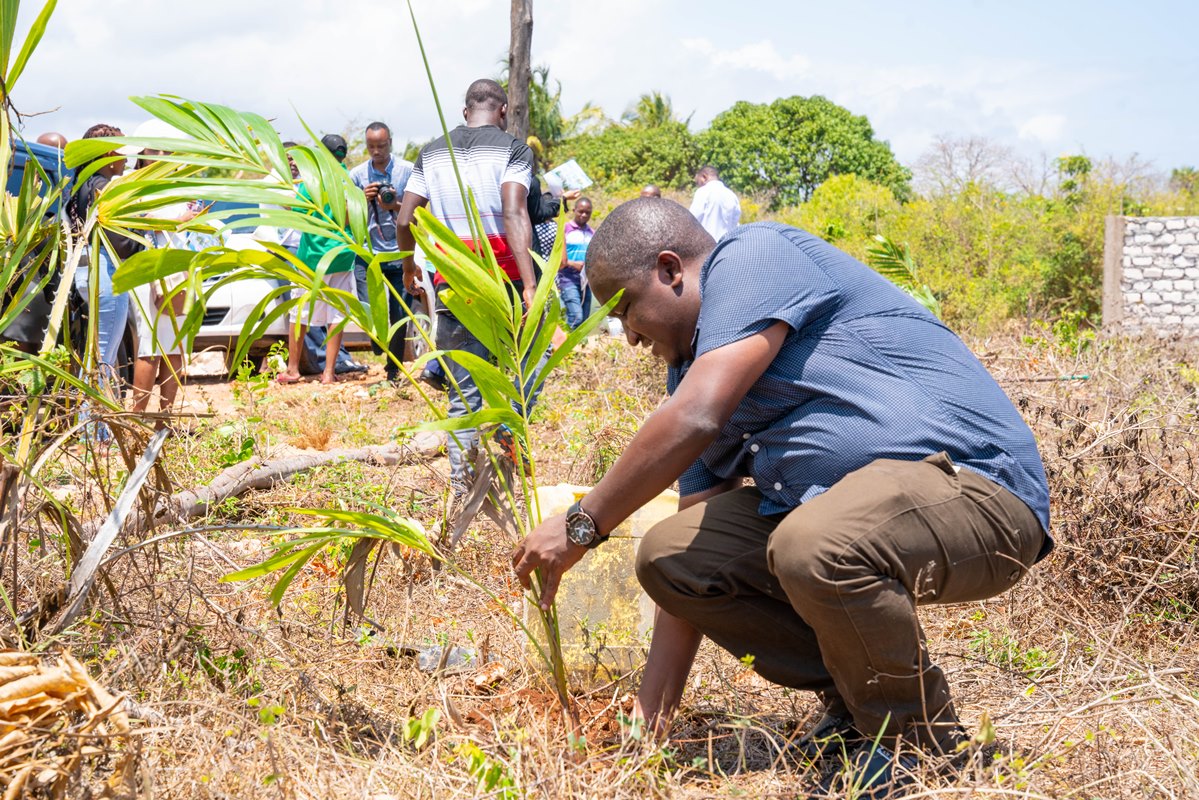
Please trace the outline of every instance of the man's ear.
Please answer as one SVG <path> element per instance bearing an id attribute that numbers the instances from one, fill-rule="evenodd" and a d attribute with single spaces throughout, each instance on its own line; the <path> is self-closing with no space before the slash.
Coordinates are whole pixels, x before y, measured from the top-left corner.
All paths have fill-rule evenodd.
<path id="1" fill-rule="evenodd" d="M 681 286 L 683 279 L 683 267 L 681 258 L 673 251 L 667 250 L 659 253 L 657 264 L 660 279 L 672 287 L 677 289 Z"/>

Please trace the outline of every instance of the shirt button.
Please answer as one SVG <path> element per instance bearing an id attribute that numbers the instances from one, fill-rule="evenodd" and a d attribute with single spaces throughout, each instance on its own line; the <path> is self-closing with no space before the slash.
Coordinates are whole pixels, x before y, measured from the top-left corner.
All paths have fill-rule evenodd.
<path id="1" fill-rule="evenodd" d="M 781 491 L 783 488 L 783 484 L 779 483 L 781 482 L 776 482 L 774 485 L 774 489 L 777 491 Z"/>
<path id="2" fill-rule="evenodd" d="M 742 438 L 744 439 L 742 440 L 746 440 L 750 439 L 751 435 L 750 433 L 744 433 Z"/>
<path id="3" fill-rule="evenodd" d="M 750 445 L 750 448 L 749 448 L 751 452 L 756 453 L 760 450 L 760 446 L 756 443 Z"/>

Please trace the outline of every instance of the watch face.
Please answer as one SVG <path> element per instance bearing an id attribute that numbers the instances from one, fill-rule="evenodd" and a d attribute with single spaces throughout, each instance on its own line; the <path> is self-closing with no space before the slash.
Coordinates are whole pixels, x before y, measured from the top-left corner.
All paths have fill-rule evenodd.
<path id="1" fill-rule="evenodd" d="M 566 521 L 566 532 L 570 541 L 581 546 L 587 546 L 594 540 L 596 533 L 593 521 L 584 513 L 577 513 L 569 516 Z"/>

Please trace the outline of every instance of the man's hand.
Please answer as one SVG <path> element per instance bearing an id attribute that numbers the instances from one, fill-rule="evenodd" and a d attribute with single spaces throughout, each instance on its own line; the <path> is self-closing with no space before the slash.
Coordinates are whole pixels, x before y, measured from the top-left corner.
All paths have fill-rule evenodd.
<path id="1" fill-rule="evenodd" d="M 419 297 L 424 296 L 425 292 L 424 286 L 420 279 L 421 277 L 421 270 L 412 261 L 410 256 L 403 260 L 403 284 L 406 291 L 414 297 Z"/>
<path id="2" fill-rule="evenodd" d="M 363 190 L 368 202 L 374 202 L 378 196 L 380 185 L 378 182 L 371 182 L 366 185 Z"/>
<path id="3" fill-rule="evenodd" d="M 559 514 L 543 521 L 517 546 L 512 556 L 512 564 L 519 580 L 527 590 L 530 586 L 530 576 L 535 569 L 540 569 L 542 582 L 540 602 L 541 609 L 548 611 L 554 599 L 562 576 L 587 553 L 587 548 L 571 543 L 566 534 L 565 514 Z"/>
<path id="4" fill-rule="evenodd" d="M 522 299 L 526 315 L 532 307 L 536 292 L 536 286 L 532 286 L 524 285 L 522 288 Z"/>

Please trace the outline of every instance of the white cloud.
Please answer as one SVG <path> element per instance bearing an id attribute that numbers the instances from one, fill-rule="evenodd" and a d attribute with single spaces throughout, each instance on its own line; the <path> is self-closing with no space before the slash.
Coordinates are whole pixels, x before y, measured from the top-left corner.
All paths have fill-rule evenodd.
<path id="1" fill-rule="evenodd" d="M 126 100 L 131 95 L 170 93 L 255 111 L 274 120 L 283 136 L 306 138 L 296 112 L 318 131 L 340 131 L 351 120 L 365 123 L 377 118 L 390 122 L 398 140 L 428 138 L 440 130 L 406 5 L 363 0 L 252 3 L 244 0 L 207 0 L 201 3 L 166 3 L 159 0 L 60 0 L 43 42 L 17 88 L 16 99 L 21 112 L 56 110 L 26 121 L 27 133 L 56 129 L 75 139 L 94 122 L 104 121 L 130 129 L 148 116 Z M 460 0 L 455 3 L 414 1 L 447 119 L 452 126 L 459 120 L 462 93 L 472 79 L 497 74 L 508 47 L 508 3 L 504 0 Z M 22 22 L 27 25 L 36 4 L 24 3 Z"/>
<path id="2" fill-rule="evenodd" d="M 699 129 L 738 100 L 762 103 L 784 96 L 821 94 L 870 119 L 878 136 L 890 141 L 902 161 L 913 162 L 937 134 L 984 135 L 1027 150 L 1039 148 L 1074 129 L 1110 130 L 1091 121 L 1110 111 L 1110 99 L 1131 84 L 1123 62 L 1073 63 L 1015 41 L 980 40 L 962 53 L 932 46 L 945 29 L 899 37 L 864 18 L 861 30 L 832 47 L 825 40 L 791 34 L 805 14 L 793 0 L 778 0 L 731 19 L 727 7 L 670 0 L 606 0 L 601 4 L 539 2 L 535 14 L 533 58 L 562 83 L 564 111 L 569 114 L 594 101 L 616 118 L 641 94 L 658 90 L 670 96 L 678 114 Z M 26 121 L 29 134 L 57 128 L 72 138 L 97 121 L 132 127 L 146 116 L 125 100 L 129 95 L 168 92 L 229 104 L 274 118 L 285 136 L 303 136 L 292 104 L 317 131 L 342 130 L 349 121 L 388 121 L 399 139 L 423 140 L 440 132 L 405 3 L 374 0 L 209 0 L 193 3 L 154 0 L 59 0 L 57 13 L 14 98 L 21 112 L 61 109 Z M 459 120 L 462 91 L 473 78 L 496 74 L 508 48 L 509 0 L 413 0 L 448 122 Z M 22 4 L 22 29 L 41 5 L 30 0 Z M 1147 134 L 1140 128 L 1129 131 L 1129 151 Z M 778 21 L 773 27 L 750 23 L 758 13 Z"/>
<path id="3" fill-rule="evenodd" d="M 810 60 L 799 54 L 782 56 L 770 40 L 765 40 L 735 48 L 723 50 L 719 49 L 710 41 L 704 38 L 688 38 L 681 41 L 683 47 L 702 56 L 710 63 L 716 66 L 746 71 L 767 73 L 777 80 L 793 80 L 809 75 L 811 65 Z"/>
<path id="4" fill-rule="evenodd" d="M 1018 134 L 1021 139 L 1032 140 L 1047 144 L 1060 140 L 1066 124 L 1066 116 L 1059 114 L 1040 114 L 1028 119 L 1019 127 Z"/>

